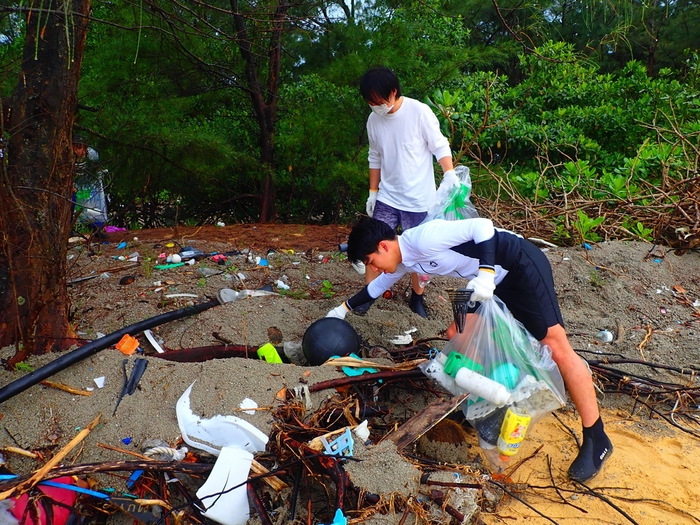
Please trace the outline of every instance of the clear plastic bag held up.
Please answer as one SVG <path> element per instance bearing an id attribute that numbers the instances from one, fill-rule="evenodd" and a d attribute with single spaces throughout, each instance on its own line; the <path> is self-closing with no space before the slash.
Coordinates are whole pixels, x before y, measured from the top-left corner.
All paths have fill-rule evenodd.
<path id="1" fill-rule="evenodd" d="M 429 207 L 425 222 L 435 219 L 454 220 L 458 220 L 479 217 L 477 210 L 470 200 L 472 186 L 471 181 L 469 168 L 465 166 L 458 166 L 454 169 L 456 177 L 448 178 L 444 178 L 437 190 L 436 196 L 433 204 Z"/>
<path id="2" fill-rule="evenodd" d="M 517 453 L 521 442 L 537 420 L 548 413 L 561 407 L 565 402 L 565 390 L 561 373 L 552 359 L 550 349 L 538 341 L 515 319 L 502 301 L 495 296 L 493 300 L 483 301 L 473 314 L 467 316 L 463 332 L 455 335 L 435 358 L 421 366 L 424 373 L 439 382 L 443 387 L 454 395 L 469 393 L 469 399 L 461 406 L 466 418 L 478 433 L 480 446 L 493 466 L 501 470 L 506 467 L 510 458 Z"/>

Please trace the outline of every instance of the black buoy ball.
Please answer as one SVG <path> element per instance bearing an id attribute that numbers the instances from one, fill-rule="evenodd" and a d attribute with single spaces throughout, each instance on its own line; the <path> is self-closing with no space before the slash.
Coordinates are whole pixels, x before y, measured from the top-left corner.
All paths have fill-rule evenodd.
<path id="1" fill-rule="evenodd" d="M 314 366 L 321 365 L 331 357 L 336 356 L 344 357 L 350 354 L 359 352 L 361 341 L 356 331 L 347 321 L 331 317 L 327 317 L 318 320 L 310 325 L 303 336 L 302 345 L 303 352 L 309 364 Z"/>

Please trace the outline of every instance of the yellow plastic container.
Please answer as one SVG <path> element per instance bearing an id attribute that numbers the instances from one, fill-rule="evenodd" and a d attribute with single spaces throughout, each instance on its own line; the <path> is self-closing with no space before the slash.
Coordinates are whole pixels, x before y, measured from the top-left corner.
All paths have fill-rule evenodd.
<path id="1" fill-rule="evenodd" d="M 500 455 L 508 457 L 515 455 L 518 451 L 521 443 L 524 439 L 532 419 L 528 411 L 517 407 L 512 406 L 507 409 L 501 428 L 501 431 L 498 439 L 497 446 Z"/>

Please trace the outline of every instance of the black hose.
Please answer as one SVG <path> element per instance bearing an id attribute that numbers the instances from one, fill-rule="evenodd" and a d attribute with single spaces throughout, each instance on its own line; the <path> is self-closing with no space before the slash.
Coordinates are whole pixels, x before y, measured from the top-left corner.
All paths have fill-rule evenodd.
<path id="1" fill-rule="evenodd" d="M 176 310 L 141 321 L 95 340 L 73 351 L 67 353 L 5 386 L 0 389 L 0 404 L 34 385 L 80 361 L 116 343 L 126 334 L 133 336 L 143 331 L 168 322 L 195 315 L 215 306 L 222 304 L 219 300 L 213 299 L 207 302 Z"/>

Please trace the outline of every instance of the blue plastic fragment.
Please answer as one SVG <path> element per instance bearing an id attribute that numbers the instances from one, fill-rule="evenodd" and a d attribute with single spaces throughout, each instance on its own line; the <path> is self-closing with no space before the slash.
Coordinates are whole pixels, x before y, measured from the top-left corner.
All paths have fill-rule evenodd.
<path id="1" fill-rule="evenodd" d="M 132 438 L 130 437 L 126 437 L 121 440 L 121 441 L 123 444 L 128 445 L 132 442 Z"/>
<path id="2" fill-rule="evenodd" d="M 587 243 L 583 243 L 582 245 L 586 250 L 590 250 L 592 249 L 591 245 Z"/>
<path id="3" fill-rule="evenodd" d="M 128 489 L 132 489 L 138 480 L 140 478 L 144 471 L 142 470 L 135 470 L 130 476 L 126 482 L 126 485 Z"/>
<path id="4" fill-rule="evenodd" d="M 359 376 L 365 373 L 376 373 L 378 370 L 374 368 L 367 368 L 369 367 L 360 368 L 344 366 L 340 368 L 347 376 L 352 377 Z M 358 360 L 361 358 L 354 353 L 350 353 L 348 357 Z M 337 358 L 340 356 L 332 356 Z"/>
<path id="5" fill-rule="evenodd" d="M 127 247 L 127 243 L 123 241 L 121 242 L 120 242 L 116 248 L 118 250 L 123 249 Z"/>
<path id="6" fill-rule="evenodd" d="M 352 457 L 353 453 L 354 440 L 353 439 L 349 428 L 346 428 L 345 432 L 339 437 L 330 443 L 321 435 L 321 440 L 324 446 L 325 454 L 335 456 L 345 456 Z"/>
<path id="7" fill-rule="evenodd" d="M 334 517 L 334 521 L 330 524 L 328 525 L 347 525 L 347 519 L 344 515 L 342 511 L 342 509 L 337 509 Z"/>
<path id="8" fill-rule="evenodd" d="M 661 259 L 657 258 L 655 258 L 654 261 L 656 263 L 661 263 L 662 261 Z"/>

